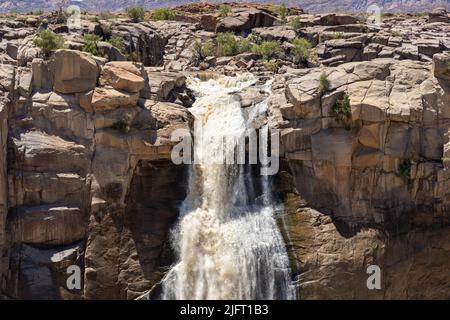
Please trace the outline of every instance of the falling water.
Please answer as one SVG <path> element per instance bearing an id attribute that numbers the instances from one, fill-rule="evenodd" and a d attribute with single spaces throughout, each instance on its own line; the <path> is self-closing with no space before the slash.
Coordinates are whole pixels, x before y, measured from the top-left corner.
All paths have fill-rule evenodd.
<path id="1" fill-rule="evenodd" d="M 295 287 L 292 283 L 290 275 L 289 262 L 281 234 L 275 221 L 268 177 L 252 175 L 248 165 L 232 164 L 224 164 L 226 157 L 234 153 L 235 145 L 223 143 L 223 137 L 234 137 L 239 138 L 245 135 L 255 121 L 266 112 L 267 106 L 265 101 L 257 105 L 249 112 L 245 112 L 236 93 L 256 83 L 255 78 L 250 73 L 236 77 L 223 77 L 203 82 L 197 79 L 190 79 L 190 87 L 196 92 L 197 100 L 190 110 L 194 115 L 196 124 L 201 124 L 203 128 L 202 132 L 194 132 L 194 153 L 200 162 L 191 166 L 188 196 L 182 206 L 178 225 L 173 231 L 173 243 L 178 255 L 178 261 L 162 280 L 163 299 L 296 299 Z M 262 195 L 256 196 L 254 190 L 255 183 L 259 183 Z"/>

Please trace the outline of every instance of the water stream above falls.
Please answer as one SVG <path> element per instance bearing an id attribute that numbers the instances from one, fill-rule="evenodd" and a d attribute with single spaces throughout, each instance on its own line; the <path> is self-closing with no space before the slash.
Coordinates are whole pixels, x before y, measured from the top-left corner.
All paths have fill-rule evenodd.
<path id="1" fill-rule="evenodd" d="M 251 170 L 250 164 L 231 164 L 225 160 L 236 152 L 236 146 L 231 143 L 223 143 L 223 137 L 241 139 L 267 111 L 267 102 L 263 101 L 245 111 L 241 106 L 240 100 L 237 95 L 240 91 L 255 84 L 256 80 L 250 73 L 234 77 L 222 77 L 205 81 L 189 79 L 190 88 L 196 93 L 197 100 L 190 110 L 195 118 L 195 127 L 200 126 L 203 130 L 194 130 L 194 153 L 199 162 L 190 166 L 189 187 L 188 194 L 180 209 L 179 222 L 172 232 L 172 243 L 177 255 L 177 262 L 162 280 L 162 299 L 296 299 L 295 287 L 292 283 L 288 257 L 282 237 L 275 219 L 275 206 L 271 194 L 269 177 L 259 175 L 259 170 Z"/>

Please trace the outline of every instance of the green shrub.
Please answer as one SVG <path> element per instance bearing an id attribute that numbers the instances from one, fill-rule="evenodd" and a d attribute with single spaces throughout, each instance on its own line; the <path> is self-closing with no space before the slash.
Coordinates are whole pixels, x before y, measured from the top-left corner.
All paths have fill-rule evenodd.
<path id="1" fill-rule="evenodd" d="M 218 12 L 220 17 L 227 17 L 231 11 L 231 7 L 229 5 L 225 4 L 221 4 L 219 7 Z"/>
<path id="2" fill-rule="evenodd" d="M 239 41 L 238 42 L 238 49 L 239 53 L 247 52 L 251 51 L 252 45 L 249 39 L 243 39 Z"/>
<path id="3" fill-rule="evenodd" d="M 53 32 L 49 30 L 44 30 L 39 33 L 38 37 L 34 40 L 35 45 L 41 49 L 45 56 L 47 56 L 53 51 L 59 49 L 63 47 L 64 41 L 61 37 L 57 35 Z"/>
<path id="4" fill-rule="evenodd" d="M 194 50 L 195 56 L 199 59 L 204 59 L 205 57 L 212 56 L 215 54 L 215 49 L 213 41 L 209 41 L 204 44 L 199 40 L 198 39 L 193 42 L 192 47 L 193 52 Z"/>
<path id="5" fill-rule="evenodd" d="M 99 36 L 92 34 L 86 34 L 85 36 L 84 34 L 84 39 L 85 43 L 83 48 L 82 51 L 89 53 L 90 53 L 95 56 L 100 56 L 100 53 L 98 47 L 98 42 L 102 40 L 101 39 Z"/>
<path id="6" fill-rule="evenodd" d="M 130 127 L 129 123 L 124 118 L 113 123 L 111 126 L 112 129 L 124 132 L 124 133 L 129 131 Z"/>
<path id="7" fill-rule="evenodd" d="M 329 82 L 327 74 L 324 72 L 322 72 L 319 79 L 319 92 L 322 94 L 329 90 Z"/>
<path id="8" fill-rule="evenodd" d="M 239 53 L 239 45 L 237 40 L 232 32 L 228 32 L 224 33 L 218 33 L 217 36 L 217 54 L 220 56 L 233 56 Z"/>
<path id="9" fill-rule="evenodd" d="M 309 50 L 312 46 L 310 42 L 306 39 L 302 38 L 298 38 L 291 41 L 294 46 L 293 50 L 292 48 L 292 54 L 293 52 L 295 62 L 304 61 L 308 59 L 309 57 Z"/>
<path id="10" fill-rule="evenodd" d="M 332 108 L 332 112 L 334 115 L 338 123 L 342 123 L 347 130 L 351 129 L 350 128 L 351 111 L 349 95 L 345 94 L 343 98 L 340 100 L 336 101 L 335 105 Z"/>
<path id="11" fill-rule="evenodd" d="M 284 52 L 278 42 L 274 41 L 264 41 L 260 43 L 262 44 L 254 44 L 252 47 L 252 51 L 253 53 L 261 55 L 265 60 L 282 56 Z"/>
<path id="12" fill-rule="evenodd" d="M 201 51 L 201 55 L 204 57 L 213 56 L 214 54 L 214 43 L 212 41 L 208 41 L 202 46 Z"/>
<path id="13" fill-rule="evenodd" d="M 285 4 L 281 4 L 283 5 L 277 6 L 276 11 L 282 23 L 285 24 L 287 21 L 287 17 L 289 14 L 289 10 Z"/>
<path id="14" fill-rule="evenodd" d="M 125 45 L 123 39 L 123 38 L 116 36 L 112 36 L 107 42 L 109 43 L 116 48 L 122 53 L 126 52 L 125 51 Z"/>
<path id="15" fill-rule="evenodd" d="M 126 13 L 127 11 L 128 16 L 131 18 L 134 23 L 137 23 L 143 21 L 145 16 L 145 11 L 143 7 L 141 6 L 137 6 L 139 7 L 133 7 L 127 8 Z"/>
<path id="16" fill-rule="evenodd" d="M 302 27 L 302 25 L 301 21 L 299 17 L 295 17 L 289 21 L 289 25 L 296 31 L 300 31 Z"/>
<path id="17" fill-rule="evenodd" d="M 157 8 L 156 10 L 155 8 L 153 15 L 153 19 L 158 20 L 174 20 L 176 19 L 176 15 L 174 11 L 172 9 L 168 8 Z"/>
<path id="18" fill-rule="evenodd" d="M 410 185 L 412 181 L 411 178 L 411 169 L 413 162 L 413 161 L 409 159 L 405 159 L 399 164 L 398 169 L 398 175 L 409 185 Z"/>

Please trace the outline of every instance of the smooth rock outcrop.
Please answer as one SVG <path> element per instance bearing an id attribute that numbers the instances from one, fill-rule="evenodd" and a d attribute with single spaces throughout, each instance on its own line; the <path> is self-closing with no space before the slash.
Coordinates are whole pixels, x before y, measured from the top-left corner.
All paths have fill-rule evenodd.
<path id="1" fill-rule="evenodd" d="M 87 54 L 78 51 L 62 49 L 55 52 L 54 57 L 54 68 L 55 72 L 54 87 L 55 91 L 67 94 L 78 93 L 94 89 L 96 86 L 99 73 L 99 69 L 95 60 L 93 59 Z"/>

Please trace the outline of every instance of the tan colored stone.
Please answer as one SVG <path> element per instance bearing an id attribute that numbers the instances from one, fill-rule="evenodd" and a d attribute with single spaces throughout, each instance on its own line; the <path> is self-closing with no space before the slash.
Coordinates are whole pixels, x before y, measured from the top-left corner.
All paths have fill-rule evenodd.
<path id="1" fill-rule="evenodd" d="M 55 76 L 54 83 L 54 90 L 61 93 L 78 93 L 94 89 L 96 86 L 99 73 L 99 69 L 95 60 L 91 58 L 88 54 L 79 51 L 62 49 L 55 52 L 53 59 L 54 59 Z"/>
<path id="2" fill-rule="evenodd" d="M 91 104 L 95 112 L 101 112 L 110 111 L 122 107 L 131 107 L 136 106 L 139 97 L 139 93 L 129 93 L 124 91 L 120 91 L 112 88 L 105 88 L 97 87 L 94 91 Z"/>
<path id="3" fill-rule="evenodd" d="M 110 86 L 115 89 L 124 91 L 132 93 L 136 93 L 140 91 L 144 86 L 144 79 L 142 76 L 142 72 L 131 62 L 108 62 L 102 69 L 100 80 L 100 84 L 103 86 Z"/>

